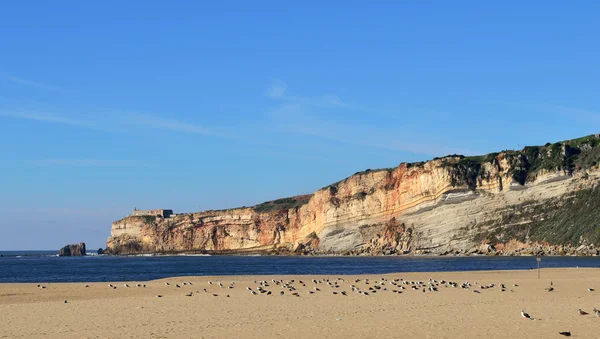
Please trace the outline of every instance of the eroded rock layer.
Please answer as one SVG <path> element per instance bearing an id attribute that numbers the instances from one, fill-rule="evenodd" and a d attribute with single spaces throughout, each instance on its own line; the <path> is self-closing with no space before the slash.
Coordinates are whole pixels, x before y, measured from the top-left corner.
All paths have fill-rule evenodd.
<path id="1" fill-rule="evenodd" d="M 599 182 L 600 136 L 593 135 L 575 140 L 474 157 L 448 156 L 421 163 L 402 163 L 397 168 L 363 171 L 308 195 L 271 201 L 253 207 L 175 215 L 168 218 L 149 216 L 129 216 L 112 224 L 111 235 L 107 242 L 107 251 L 116 254 L 193 251 L 212 253 L 266 252 L 287 253 L 388 254 L 473 252 L 506 254 L 540 252 L 559 254 L 583 253 L 595 254 L 596 243 L 600 243 L 600 193 Z"/>

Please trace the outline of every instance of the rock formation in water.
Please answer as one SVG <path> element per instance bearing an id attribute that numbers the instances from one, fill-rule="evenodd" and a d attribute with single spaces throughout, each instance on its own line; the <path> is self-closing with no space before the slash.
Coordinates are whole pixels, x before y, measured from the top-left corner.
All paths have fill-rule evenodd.
<path id="1" fill-rule="evenodd" d="M 252 207 L 164 216 L 157 214 L 128 216 L 112 224 L 111 235 L 107 241 L 107 252 L 117 254 L 194 251 L 208 253 L 242 253 L 246 252 L 360 254 L 370 255 L 475 253 L 496 254 L 577 254 L 596 255 L 600 242 L 600 135 L 592 135 L 583 138 L 541 146 L 530 146 L 518 151 L 506 151 L 479 156 L 453 155 L 418 163 L 403 163 L 395 168 L 363 171 L 321 189 L 312 194 L 266 202 Z"/>
<path id="2" fill-rule="evenodd" d="M 59 254 L 59 256 L 85 256 L 86 254 L 86 247 L 85 243 L 81 243 L 77 244 L 71 244 L 64 247 L 60 249 Z"/>

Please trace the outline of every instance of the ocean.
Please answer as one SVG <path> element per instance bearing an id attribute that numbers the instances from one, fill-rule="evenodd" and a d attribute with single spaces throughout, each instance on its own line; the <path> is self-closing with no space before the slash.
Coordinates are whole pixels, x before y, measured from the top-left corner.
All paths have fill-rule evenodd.
<path id="1" fill-rule="evenodd" d="M 326 276 L 348 274 L 377 274 L 401 272 L 455 271 L 494 270 L 525 270 L 537 267 L 536 257 L 427 257 L 423 256 L 407 257 L 363 257 L 323 256 L 313 257 L 271 256 L 196 256 L 190 255 L 160 256 L 102 256 L 92 255 L 84 257 L 56 257 L 57 251 L 0 251 L 0 283 L 19 282 L 39 283 L 56 282 L 84 282 L 141 281 L 177 276 L 240 275 L 292 275 L 309 274 Z M 575 267 L 600 267 L 600 257 L 543 257 L 541 263 L 542 268 Z"/>

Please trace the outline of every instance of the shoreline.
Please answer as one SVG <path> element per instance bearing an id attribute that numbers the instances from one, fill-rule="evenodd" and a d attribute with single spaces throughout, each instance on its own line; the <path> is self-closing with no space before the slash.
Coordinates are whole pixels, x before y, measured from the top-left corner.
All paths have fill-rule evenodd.
<path id="1" fill-rule="evenodd" d="M 427 275 L 475 275 L 480 274 L 484 275 L 493 274 L 521 274 L 524 272 L 531 272 L 537 279 L 537 268 L 529 268 L 525 269 L 517 269 L 475 270 L 433 271 L 407 271 L 379 273 L 339 274 L 246 274 L 234 275 L 230 274 L 220 275 L 174 275 L 160 278 L 145 280 L 114 280 L 92 281 L 66 281 L 54 282 L 41 280 L 34 282 L 0 282 L 0 290 L 2 286 L 17 285 L 38 285 L 42 284 L 53 285 L 69 285 L 119 283 L 152 283 L 180 279 L 184 280 L 188 279 L 205 280 L 245 280 L 249 278 L 264 280 L 270 280 L 276 277 L 284 279 L 315 277 L 341 277 L 350 278 L 374 276 L 379 277 L 404 276 Z M 541 275 L 545 272 L 555 273 L 562 271 L 597 271 L 600 279 L 600 267 L 540 267 Z"/>

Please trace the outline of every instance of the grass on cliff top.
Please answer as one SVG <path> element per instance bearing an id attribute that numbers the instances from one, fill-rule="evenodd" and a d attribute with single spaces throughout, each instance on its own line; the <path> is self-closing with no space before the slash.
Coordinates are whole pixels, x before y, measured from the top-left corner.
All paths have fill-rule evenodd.
<path id="1" fill-rule="evenodd" d="M 266 202 L 257 205 L 253 207 L 253 210 L 258 213 L 263 213 L 272 211 L 277 210 L 287 210 L 300 207 L 308 202 L 312 196 L 312 194 L 307 195 L 302 195 L 289 198 L 284 198 Z"/>

